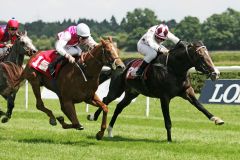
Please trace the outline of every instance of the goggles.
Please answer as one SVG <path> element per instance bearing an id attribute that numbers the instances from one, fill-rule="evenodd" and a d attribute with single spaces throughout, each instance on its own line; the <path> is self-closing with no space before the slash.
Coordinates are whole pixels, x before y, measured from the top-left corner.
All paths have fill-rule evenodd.
<path id="1" fill-rule="evenodd" d="M 10 27 L 7 29 L 10 31 L 15 31 L 19 28 Z"/>
<path id="2" fill-rule="evenodd" d="M 79 36 L 79 38 L 81 38 L 83 40 L 90 38 L 87 36 L 88 37 Z"/>

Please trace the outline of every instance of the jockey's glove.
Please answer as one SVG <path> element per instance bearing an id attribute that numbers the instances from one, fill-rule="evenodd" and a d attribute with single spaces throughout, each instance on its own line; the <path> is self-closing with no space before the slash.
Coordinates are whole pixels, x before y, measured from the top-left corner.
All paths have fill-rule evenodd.
<path id="1" fill-rule="evenodd" d="M 10 48 L 14 45 L 12 44 L 7 44 L 5 46 L 8 48 Z"/>
<path id="2" fill-rule="evenodd" d="M 70 63 L 74 63 L 75 62 L 75 58 L 69 54 L 65 54 L 65 58 L 67 58 L 68 59 Z"/>
<path id="3" fill-rule="evenodd" d="M 179 40 L 179 43 L 178 41 L 177 46 L 181 46 L 186 48 L 187 45 L 186 42 L 185 42 L 181 40 Z"/>
<path id="4" fill-rule="evenodd" d="M 159 47 L 158 50 L 158 52 L 165 54 L 163 55 L 168 55 L 169 51 L 167 48 L 163 47 Z"/>

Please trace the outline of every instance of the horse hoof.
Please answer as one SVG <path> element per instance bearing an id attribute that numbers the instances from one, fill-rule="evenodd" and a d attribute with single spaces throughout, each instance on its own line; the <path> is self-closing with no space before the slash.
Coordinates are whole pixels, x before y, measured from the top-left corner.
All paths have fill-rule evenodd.
<path id="1" fill-rule="evenodd" d="M 113 138 L 112 129 L 112 127 L 110 125 L 107 129 L 108 133 L 108 137 Z"/>
<path id="2" fill-rule="evenodd" d="M 79 130 L 84 130 L 84 128 L 81 124 L 80 126 L 75 129 Z"/>
<path id="3" fill-rule="evenodd" d="M 218 117 L 212 117 L 210 120 L 215 122 L 216 125 L 220 125 L 224 124 L 224 121 Z"/>
<path id="4" fill-rule="evenodd" d="M 58 116 L 60 117 L 57 117 L 58 122 L 62 124 L 64 121 L 64 117 L 62 116 Z"/>
<path id="5" fill-rule="evenodd" d="M 96 135 L 96 139 L 98 140 L 102 140 L 104 133 L 104 132 L 99 131 Z"/>
<path id="6" fill-rule="evenodd" d="M 49 123 L 51 124 L 49 125 L 56 126 L 57 124 L 56 119 L 54 118 L 50 118 Z"/>
<path id="7" fill-rule="evenodd" d="M 87 118 L 89 121 L 94 121 L 94 115 L 88 115 Z"/>
<path id="8" fill-rule="evenodd" d="M 5 116 L 3 117 L 1 122 L 3 123 L 7 123 L 9 120 L 9 118 Z"/>

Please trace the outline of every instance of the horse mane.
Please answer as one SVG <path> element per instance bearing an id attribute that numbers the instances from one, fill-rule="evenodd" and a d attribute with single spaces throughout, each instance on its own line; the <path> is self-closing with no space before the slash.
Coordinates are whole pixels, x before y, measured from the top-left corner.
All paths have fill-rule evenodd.
<path id="1" fill-rule="evenodd" d="M 102 42 L 100 43 L 99 43 L 92 48 L 92 49 L 87 52 L 83 52 L 80 56 L 79 61 L 81 62 L 85 62 L 89 60 L 87 59 L 89 59 L 93 56 L 93 52 L 94 54 L 99 48 L 103 46 Z M 110 43 L 112 42 L 109 40 L 104 40 L 105 42 Z"/>
<path id="2" fill-rule="evenodd" d="M 16 86 L 15 81 L 21 76 L 23 69 L 22 67 L 17 65 L 12 62 L 6 61 L 8 62 L 1 62 L 0 64 L 6 73 L 7 77 L 7 81 L 12 88 L 15 88 Z"/>

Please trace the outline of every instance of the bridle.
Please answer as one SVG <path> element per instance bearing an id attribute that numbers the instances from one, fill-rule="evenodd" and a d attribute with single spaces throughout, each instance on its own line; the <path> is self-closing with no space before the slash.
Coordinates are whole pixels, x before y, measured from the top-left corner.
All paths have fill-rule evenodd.
<path id="1" fill-rule="evenodd" d="M 116 68 L 116 61 L 121 58 L 119 56 L 117 57 L 111 58 L 113 57 L 109 58 L 108 53 L 107 53 L 105 48 L 102 46 L 101 47 L 103 57 L 102 61 L 96 58 L 95 59 L 96 63 L 97 63 L 101 65 L 102 65 L 106 63 L 108 65 L 114 67 L 112 68 Z M 88 52 L 84 55 L 86 56 L 82 57 L 81 55 L 81 59 L 82 63 L 84 63 L 84 59 L 85 59 L 84 57 L 87 57 L 88 57 L 88 55 L 92 57 L 93 59 L 94 57 L 94 56 L 91 52 L 91 51 Z"/>
<path id="2" fill-rule="evenodd" d="M 34 54 L 35 52 L 36 51 L 25 46 L 23 46 L 23 48 L 27 53 L 28 56 L 30 56 Z"/>
<path id="3" fill-rule="evenodd" d="M 119 59 L 121 58 L 118 56 L 113 58 L 113 57 L 108 58 L 110 57 L 108 56 L 104 47 L 102 47 L 102 53 L 104 58 L 107 65 L 112 66 L 113 69 L 116 69 L 116 61 Z"/>

